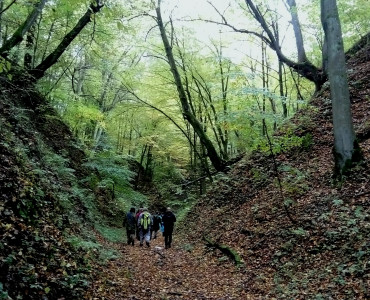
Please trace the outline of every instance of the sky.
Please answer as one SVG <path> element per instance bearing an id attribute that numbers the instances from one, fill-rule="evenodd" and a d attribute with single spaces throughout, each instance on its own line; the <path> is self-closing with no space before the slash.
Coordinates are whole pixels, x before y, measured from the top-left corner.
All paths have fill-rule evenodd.
<path id="1" fill-rule="evenodd" d="M 257 58 L 260 54 L 259 40 L 255 43 L 247 42 L 250 37 L 245 34 L 236 33 L 231 29 L 224 26 L 207 23 L 200 21 L 194 21 L 192 22 L 180 22 L 186 26 L 192 28 L 195 33 L 195 38 L 207 43 L 210 38 L 218 40 L 221 38 L 229 47 L 225 50 L 225 54 L 238 63 L 246 55 L 251 55 Z M 171 14 L 174 19 L 196 19 L 200 18 L 221 21 L 220 17 L 212 6 L 208 2 L 208 0 L 163 0 L 162 5 L 164 13 Z M 242 13 L 240 9 L 232 9 L 228 5 L 236 6 L 237 1 L 217 0 L 211 0 L 212 5 L 223 13 L 227 7 L 227 15 L 228 22 L 238 28 L 250 28 L 250 26 L 246 25 L 247 19 Z M 295 49 L 295 43 L 291 30 L 285 37 L 292 40 L 286 43 L 292 45 L 291 49 Z M 285 14 L 285 22 L 287 23 L 290 17 L 287 12 L 284 6 L 280 5 L 279 9 Z M 281 3 L 284 0 L 271 0 L 266 2 L 271 4 L 277 1 Z"/>

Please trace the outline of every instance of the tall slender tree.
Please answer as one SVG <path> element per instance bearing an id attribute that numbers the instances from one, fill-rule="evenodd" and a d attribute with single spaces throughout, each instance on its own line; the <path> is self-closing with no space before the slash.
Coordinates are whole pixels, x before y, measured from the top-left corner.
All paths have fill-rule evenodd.
<path id="1" fill-rule="evenodd" d="M 163 22 L 161 11 L 161 0 L 158 0 L 156 11 L 156 19 L 160 32 L 167 59 L 176 85 L 179 98 L 182 108 L 182 112 L 184 119 L 188 121 L 194 129 L 194 130 L 199 137 L 202 144 L 207 150 L 207 154 L 213 165 L 216 170 L 221 171 L 225 168 L 225 162 L 222 160 L 212 142 L 207 135 L 198 119 L 194 115 L 191 110 L 187 96 L 181 78 L 175 59 L 173 54 L 172 47 L 168 39 L 164 23 Z"/>
<path id="2" fill-rule="evenodd" d="M 351 107 L 346 65 L 341 28 L 338 12 L 336 0 L 321 0 L 321 19 L 325 34 L 325 43 L 327 46 L 327 52 L 328 72 L 330 83 L 330 87 L 332 102 L 333 127 L 334 131 L 334 149 L 336 170 L 341 174 L 351 165 L 352 161 L 358 159 L 357 154 L 360 153 L 358 144 L 356 142 L 351 111 Z"/>

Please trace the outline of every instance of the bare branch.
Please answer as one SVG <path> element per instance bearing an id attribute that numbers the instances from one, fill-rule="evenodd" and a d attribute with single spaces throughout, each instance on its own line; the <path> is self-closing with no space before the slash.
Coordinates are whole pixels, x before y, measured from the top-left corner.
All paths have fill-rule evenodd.
<path id="1" fill-rule="evenodd" d="M 12 6 L 17 0 L 12 0 L 12 2 L 6 7 L 1 11 L 0 12 L 0 16 L 2 14 Z"/>

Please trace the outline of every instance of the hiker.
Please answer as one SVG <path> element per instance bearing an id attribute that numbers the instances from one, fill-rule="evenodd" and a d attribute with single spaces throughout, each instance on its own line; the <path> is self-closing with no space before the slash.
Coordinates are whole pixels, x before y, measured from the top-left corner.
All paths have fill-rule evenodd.
<path id="1" fill-rule="evenodd" d="M 137 223 L 139 230 L 140 242 L 140 246 L 143 246 L 143 241 L 145 240 L 147 247 L 150 247 L 151 232 L 151 228 L 153 225 L 153 219 L 147 208 L 144 208 L 138 219 Z"/>
<path id="2" fill-rule="evenodd" d="M 166 210 L 166 211 L 162 217 L 162 221 L 164 226 L 164 230 L 163 234 L 165 238 L 165 247 L 166 249 L 171 248 L 172 238 L 173 231 L 174 227 L 174 223 L 176 222 L 176 217 L 173 213 L 169 207 Z"/>
<path id="3" fill-rule="evenodd" d="M 128 245 L 132 244 L 132 246 L 134 246 L 135 232 L 136 226 L 135 213 L 135 209 L 133 206 L 128 213 L 127 212 L 126 217 L 124 221 L 124 226 L 126 227 L 127 239 L 127 243 Z"/>
<path id="4" fill-rule="evenodd" d="M 153 222 L 152 231 L 151 235 L 152 239 L 156 239 L 157 238 L 157 234 L 160 228 L 161 222 L 162 222 L 161 217 L 159 214 L 155 214 L 153 217 Z"/>
<path id="5" fill-rule="evenodd" d="M 143 211 L 143 208 L 139 208 L 135 216 L 135 220 L 136 232 L 136 236 L 137 240 L 140 240 L 139 229 L 137 224 L 138 220 L 138 219 L 140 215 Z"/>

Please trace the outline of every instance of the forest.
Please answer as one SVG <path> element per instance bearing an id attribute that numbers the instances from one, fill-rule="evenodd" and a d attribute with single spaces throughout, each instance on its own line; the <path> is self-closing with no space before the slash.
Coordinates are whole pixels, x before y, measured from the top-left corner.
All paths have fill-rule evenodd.
<path id="1" fill-rule="evenodd" d="M 215 299 L 370 299 L 370 30 L 370 2 L 366 0 L 187 0 L 0 0 L 0 299 L 69 299 Z M 161 233 L 146 247 L 140 247 L 136 238 L 133 246 L 129 245 L 126 216 L 131 207 L 137 209 L 145 207 L 153 215 L 171 208 L 176 217 L 172 248 L 168 248 Z"/>

